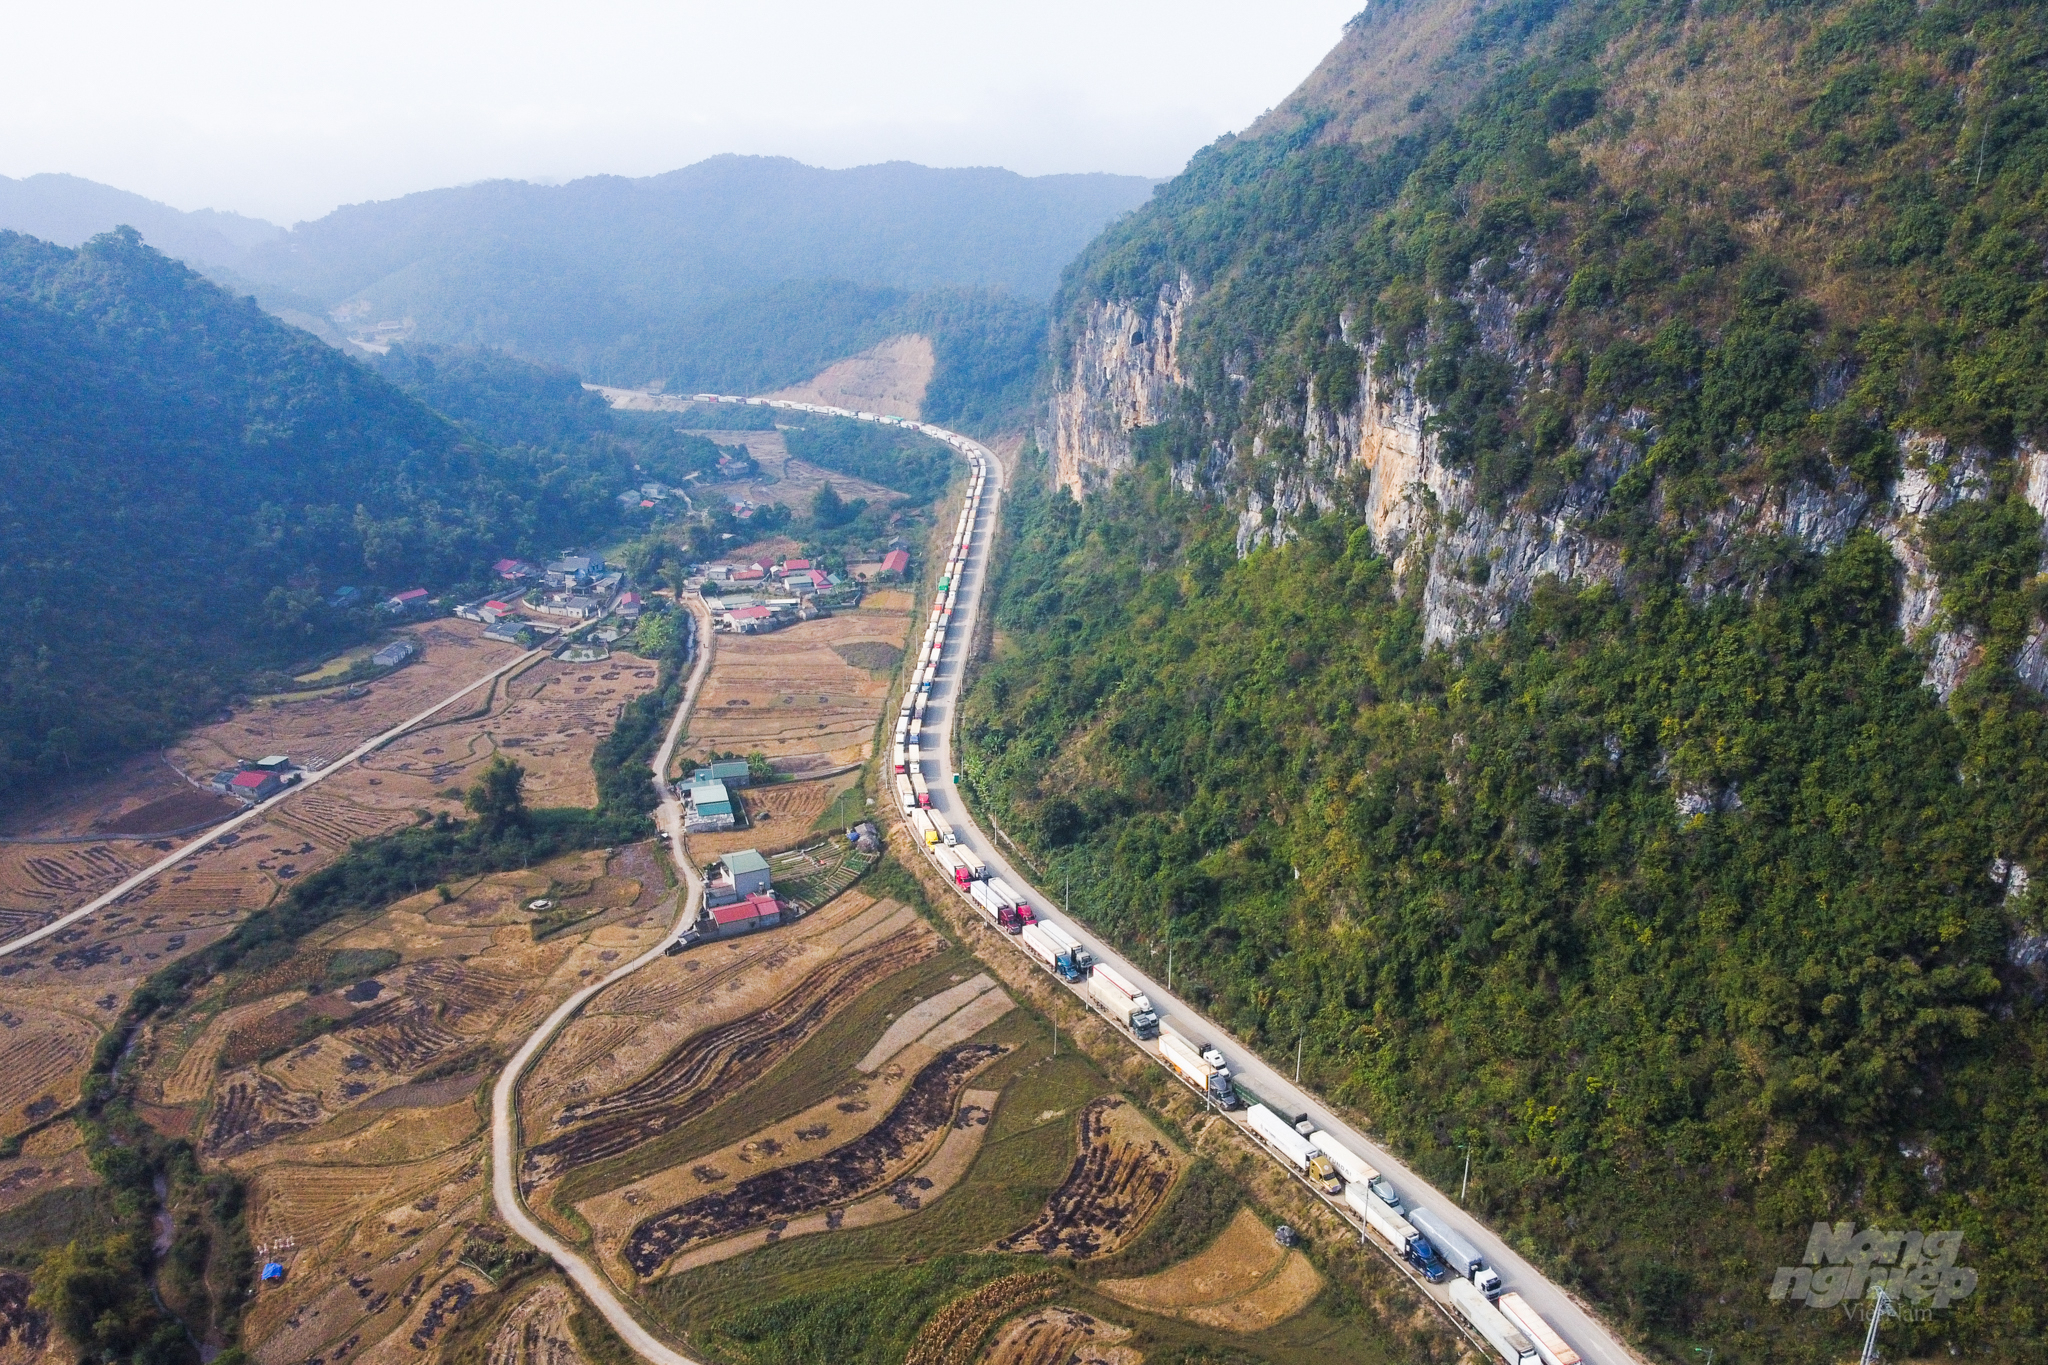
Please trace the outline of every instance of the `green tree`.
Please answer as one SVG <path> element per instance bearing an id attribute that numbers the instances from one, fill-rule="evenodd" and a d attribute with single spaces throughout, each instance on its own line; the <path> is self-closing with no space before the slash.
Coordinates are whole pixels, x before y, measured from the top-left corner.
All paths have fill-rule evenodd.
<path id="1" fill-rule="evenodd" d="M 486 837 L 494 839 L 513 829 L 522 829 L 529 823 L 529 813 L 524 801 L 522 787 L 524 776 L 524 767 L 501 753 L 494 756 L 464 797 L 465 808 L 478 817 Z"/>

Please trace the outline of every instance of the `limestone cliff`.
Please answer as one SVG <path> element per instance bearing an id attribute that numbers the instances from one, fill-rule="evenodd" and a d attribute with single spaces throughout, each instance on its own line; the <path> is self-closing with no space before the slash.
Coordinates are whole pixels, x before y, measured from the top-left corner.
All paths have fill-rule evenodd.
<path id="1" fill-rule="evenodd" d="M 1290 520 L 1308 509 L 1354 508 L 1403 576 L 1420 573 L 1426 640 L 1435 647 L 1499 626 L 1547 575 L 1565 583 L 1618 582 L 1625 569 L 1619 547 L 1594 533 L 1612 488 L 1657 437 L 1645 414 L 1630 410 L 1578 439 L 1584 473 L 1546 506 L 1489 510 L 1476 498 L 1472 477 L 1447 463 L 1411 371 L 1375 376 L 1378 339 L 1345 337 L 1361 347 L 1354 400 L 1339 408 L 1320 401 L 1312 383 L 1298 411 L 1267 404 L 1247 426 L 1255 433 L 1236 457 L 1219 438 L 1198 464 L 1175 467 L 1175 481 L 1231 499 L 1239 515 L 1238 552 L 1288 539 Z M 1920 534 L 1923 521 L 1959 502 L 1988 496 L 1994 463 L 1988 452 L 1917 432 L 1900 438 L 1900 472 L 1886 496 L 1874 497 L 1846 479 L 1830 489 L 1802 480 L 1733 497 L 1700 526 L 1686 580 L 1698 595 L 1760 589 L 1753 550 L 1786 539 L 1809 553 L 1836 549 L 1858 528 L 1868 528 L 1891 548 L 1900 572 L 1899 629 L 1927 657 L 1927 680 L 1945 699 L 1982 653 L 1976 631 L 1944 622 L 1939 582 Z M 1065 381 L 1053 396 L 1050 454 L 1056 481 L 1082 498 L 1133 464 L 1135 433 L 1175 412 L 1200 413 L 1203 399 L 1183 371 L 1178 349 L 1197 290 L 1184 273 L 1145 310 L 1119 300 L 1097 303 L 1071 337 Z M 1465 299 L 1480 319 L 1483 342 L 1536 382 L 1541 367 L 1513 344 L 1512 306 L 1492 291 L 1476 290 Z M 2048 516 L 2048 455 L 2024 443 L 2018 453 L 2018 480 L 2034 509 Z M 2048 629 L 2037 629 L 2015 668 L 2037 690 L 2048 691 Z"/>

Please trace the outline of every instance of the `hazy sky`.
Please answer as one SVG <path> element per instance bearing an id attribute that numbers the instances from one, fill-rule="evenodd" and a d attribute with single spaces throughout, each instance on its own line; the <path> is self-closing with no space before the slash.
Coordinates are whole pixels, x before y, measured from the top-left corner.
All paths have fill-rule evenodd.
<path id="1" fill-rule="evenodd" d="M 1029 174 L 1075 170 L 1171 175 L 1204 143 L 1244 126 L 1288 93 L 1332 45 L 1364 0 L 1040 0 L 1003 4 L 898 0 L 708 3 L 371 0 L 324 4 L 107 1 L 84 9 L 52 4 L 11 8 L 0 66 L 0 175 L 63 171 L 133 190 L 182 208 L 226 208 L 287 223 L 321 215 L 336 205 L 494 177 L 565 179 L 593 173 L 654 174 L 722 152 L 781 154 L 834 168 L 900 158 L 938 166 L 1001 165 Z"/>

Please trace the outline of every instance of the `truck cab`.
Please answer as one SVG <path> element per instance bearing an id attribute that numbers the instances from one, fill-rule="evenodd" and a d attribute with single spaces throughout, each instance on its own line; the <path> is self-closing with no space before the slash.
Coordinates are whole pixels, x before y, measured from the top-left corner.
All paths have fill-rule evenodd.
<path id="1" fill-rule="evenodd" d="M 1333 1163 L 1319 1152 L 1315 1152 L 1307 1164 L 1306 1175 L 1326 1193 L 1334 1195 L 1342 1192 L 1343 1182 Z"/>
<path id="2" fill-rule="evenodd" d="M 1404 1250 L 1404 1256 L 1432 1284 L 1440 1283 L 1450 1274 L 1449 1269 L 1426 1238 L 1416 1235 Z"/>
<path id="3" fill-rule="evenodd" d="M 1228 1071 L 1218 1071 L 1210 1076 L 1207 1088 L 1210 1096 L 1220 1108 L 1227 1110 L 1236 1108 L 1240 1101 Z"/>
<path id="4" fill-rule="evenodd" d="M 1015 912 L 1021 926 L 1028 926 L 1038 922 L 1034 912 L 1028 903 L 1020 902 L 1015 906 Z"/>
<path id="5" fill-rule="evenodd" d="M 1159 1017 L 1155 1010 L 1148 1009 L 1133 1011 L 1130 1017 L 1130 1026 L 1134 1035 L 1141 1040 L 1156 1038 L 1159 1032 Z"/>
<path id="6" fill-rule="evenodd" d="M 1073 983 L 1082 980 L 1086 974 L 1086 968 L 1075 959 L 1080 956 L 1079 951 L 1060 953 L 1055 959 L 1055 969 L 1066 982 Z"/>
<path id="7" fill-rule="evenodd" d="M 1367 1186 L 1369 1192 L 1397 1213 L 1405 1213 L 1401 1200 L 1394 1188 L 1384 1175 L 1375 1177 Z"/>

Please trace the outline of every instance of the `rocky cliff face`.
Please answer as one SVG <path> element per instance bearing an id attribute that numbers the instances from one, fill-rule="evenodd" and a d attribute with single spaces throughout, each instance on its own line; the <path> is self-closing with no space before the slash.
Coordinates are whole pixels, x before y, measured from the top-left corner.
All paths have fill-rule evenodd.
<path id="1" fill-rule="evenodd" d="M 1426 639 L 1435 647 L 1499 626 L 1546 575 L 1566 583 L 1616 582 L 1625 570 L 1619 548 L 1592 533 L 1614 486 L 1657 437 L 1646 415 L 1632 410 L 1579 437 L 1584 473 L 1547 507 L 1487 510 L 1467 474 L 1446 463 L 1412 373 L 1375 377 L 1376 339 L 1347 337 L 1363 354 L 1354 400 L 1341 408 L 1319 400 L 1312 383 L 1298 411 L 1267 405 L 1240 455 L 1219 435 L 1199 465 L 1175 467 L 1176 482 L 1231 498 L 1237 510 L 1239 554 L 1289 538 L 1289 521 L 1309 509 L 1358 508 L 1375 541 L 1405 576 L 1420 572 Z M 1686 580 L 1699 595 L 1759 589 L 1749 550 L 1782 539 L 1816 554 L 1839 547 L 1858 528 L 1868 528 L 1890 547 L 1901 572 L 1899 629 L 1927 659 L 1927 683 L 1946 698 L 1983 652 L 1974 629 L 1949 627 L 1941 610 L 1941 585 L 1920 532 L 1927 519 L 1959 502 L 1989 495 L 1994 463 L 1989 453 L 1928 434 L 1902 437 L 1900 472 L 1886 497 L 1875 497 L 1846 479 L 1833 489 L 1802 481 L 1735 497 L 1698 527 Z M 1067 380 L 1052 399 L 1051 453 L 1056 481 L 1082 498 L 1133 464 L 1135 432 L 1177 410 L 1199 416 L 1205 406 L 1182 370 L 1177 349 L 1197 290 L 1184 274 L 1144 310 L 1127 302 L 1098 302 L 1071 340 Z M 1509 360 L 1527 380 L 1537 377 L 1535 362 L 1513 343 L 1513 309 L 1504 296 L 1483 289 L 1466 298 L 1489 349 Z M 2016 477 L 2033 507 L 2048 517 L 2048 453 L 2022 444 Z M 2048 629 L 2037 629 L 2016 666 L 2029 685 L 2048 692 Z"/>
<path id="2" fill-rule="evenodd" d="M 1177 358 L 1187 307 L 1195 292 L 1186 274 L 1163 290 L 1148 313 L 1123 302 L 1104 302 L 1091 309 L 1071 350 L 1071 364 L 1051 402 L 1054 479 L 1080 497 L 1131 465 L 1132 432 L 1163 419 L 1168 402 L 1188 389 Z"/>

